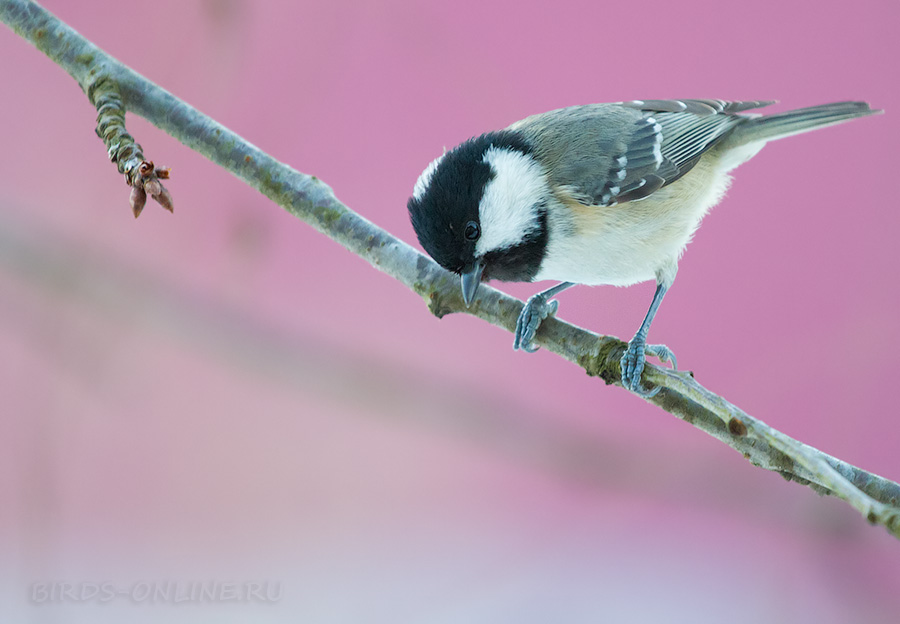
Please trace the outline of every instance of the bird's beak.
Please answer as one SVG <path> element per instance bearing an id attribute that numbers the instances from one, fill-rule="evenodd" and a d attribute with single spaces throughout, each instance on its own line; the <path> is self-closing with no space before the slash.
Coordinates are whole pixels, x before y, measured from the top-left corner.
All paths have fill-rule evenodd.
<path id="1" fill-rule="evenodd" d="M 482 278 L 484 266 L 479 258 L 468 271 L 464 271 L 461 275 L 461 285 L 463 298 L 466 306 L 468 307 L 474 298 Z"/>

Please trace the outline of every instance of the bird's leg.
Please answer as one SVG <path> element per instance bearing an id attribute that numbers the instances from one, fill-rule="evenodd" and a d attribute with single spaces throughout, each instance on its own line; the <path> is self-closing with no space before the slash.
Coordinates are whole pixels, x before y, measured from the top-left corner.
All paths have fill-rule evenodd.
<path id="1" fill-rule="evenodd" d="M 650 327 L 665 294 L 671 283 L 658 281 L 654 296 L 648 311 L 640 327 L 630 342 L 620 361 L 622 383 L 625 388 L 645 398 L 650 398 L 658 393 L 659 387 L 649 391 L 643 388 L 641 384 L 641 375 L 644 368 L 646 355 L 657 357 L 664 363 L 671 361 L 677 370 L 677 361 L 671 350 L 664 345 L 647 345 L 646 340 Z"/>
<path id="2" fill-rule="evenodd" d="M 535 334 L 543 319 L 555 313 L 558 307 L 558 301 L 548 301 L 553 296 L 575 284 L 571 282 L 563 282 L 555 286 L 532 296 L 528 299 L 517 320 L 515 336 L 514 349 L 521 349 L 527 352 L 534 352 L 539 348 L 532 344 Z"/>

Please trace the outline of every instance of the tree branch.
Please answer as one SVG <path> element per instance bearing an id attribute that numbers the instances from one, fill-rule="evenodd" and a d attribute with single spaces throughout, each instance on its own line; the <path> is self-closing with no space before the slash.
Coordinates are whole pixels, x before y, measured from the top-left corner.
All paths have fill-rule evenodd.
<path id="1" fill-rule="evenodd" d="M 138 179 L 149 193 L 145 179 L 135 177 L 134 153 L 122 153 L 124 124 L 116 134 L 99 120 L 107 110 L 124 123 L 124 109 L 132 111 L 249 184 L 283 208 L 419 294 L 437 317 L 457 312 L 470 314 L 512 332 L 523 302 L 483 285 L 471 307 L 464 306 L 457 278 L 420 253 L 343 205 L 325 183 L 281 163 L 102 51 L 37 4 L 26 0 L 0 0 L 0 19 L 70 74 L 98 107 L 98 132 L 107 142 L 111 157 L 133 187 Z M 737 450 L 754 465 L 777 472 L 820 493 L 836 496 L 848 502 L 872 523 L 884 526 L 893 536 L 900 538 L 900 485 L 829 456 L 770 427 L 698 384 L 690 374 L 648 364 L 644 372 L 644 382 L 662 389 L 651 402 Z M 597 335 L 551 317 L 542 324 L 535 342 L 610 384 L 620 385 L 619 361 L 626 344 L 615 337 Z M 144 172 L 159 177 L 159 171 L 149 163 Z"/>

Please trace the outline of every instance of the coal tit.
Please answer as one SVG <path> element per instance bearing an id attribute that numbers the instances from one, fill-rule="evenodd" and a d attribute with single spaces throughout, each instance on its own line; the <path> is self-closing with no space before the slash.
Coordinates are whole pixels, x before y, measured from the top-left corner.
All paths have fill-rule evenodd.
<path id="1" fill-rule="evenodd" d="M 834 103 L 765 116 L 741 113 L 774 103 L 763 101 L 681 100 L 638 100 L 627 102 L 573 106 L 529 117 L 501 130 L 470 139 L 432 161 L 417 180 L 407 208 L 419 242 L 437 263 L 460 276 L 465 304 L 471 303 L 482 280 L 562 282 L 530 298 L 519 316 L 513 348 L 534 351 L 533 341 L 540 322 L 558 308 L 551 296 L 575 284 L 624 286 L 655 279 L 656 290 L 648 312 L 621 359 L 622 386 L 645 397 L 654 395 L 640 384 L 646 354 L 676 364 L 672 352 L 663 345 L 647 345 L 648 331 L 665 293 L 673 283 L 681 255 L 706 212 L 721 200 L 730 182 L 729 172 L 756 154 L 769 141 L 879 112 L 862 102 Z"/>

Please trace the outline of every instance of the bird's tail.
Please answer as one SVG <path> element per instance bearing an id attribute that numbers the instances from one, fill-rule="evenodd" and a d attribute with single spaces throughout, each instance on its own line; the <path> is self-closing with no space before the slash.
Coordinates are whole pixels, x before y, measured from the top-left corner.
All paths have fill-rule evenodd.
<path id="1" fill-rule="evenodd" d="M 866 102 L 840 102 L 789 111 L 784 113 L 754 117 L 736 127 L 723 142 L 730 148 L 759 142 L 763 143 L 820 128 L 841 123 L 860 117 L 883 113 L 883 110 L 871 109 Z"/>

